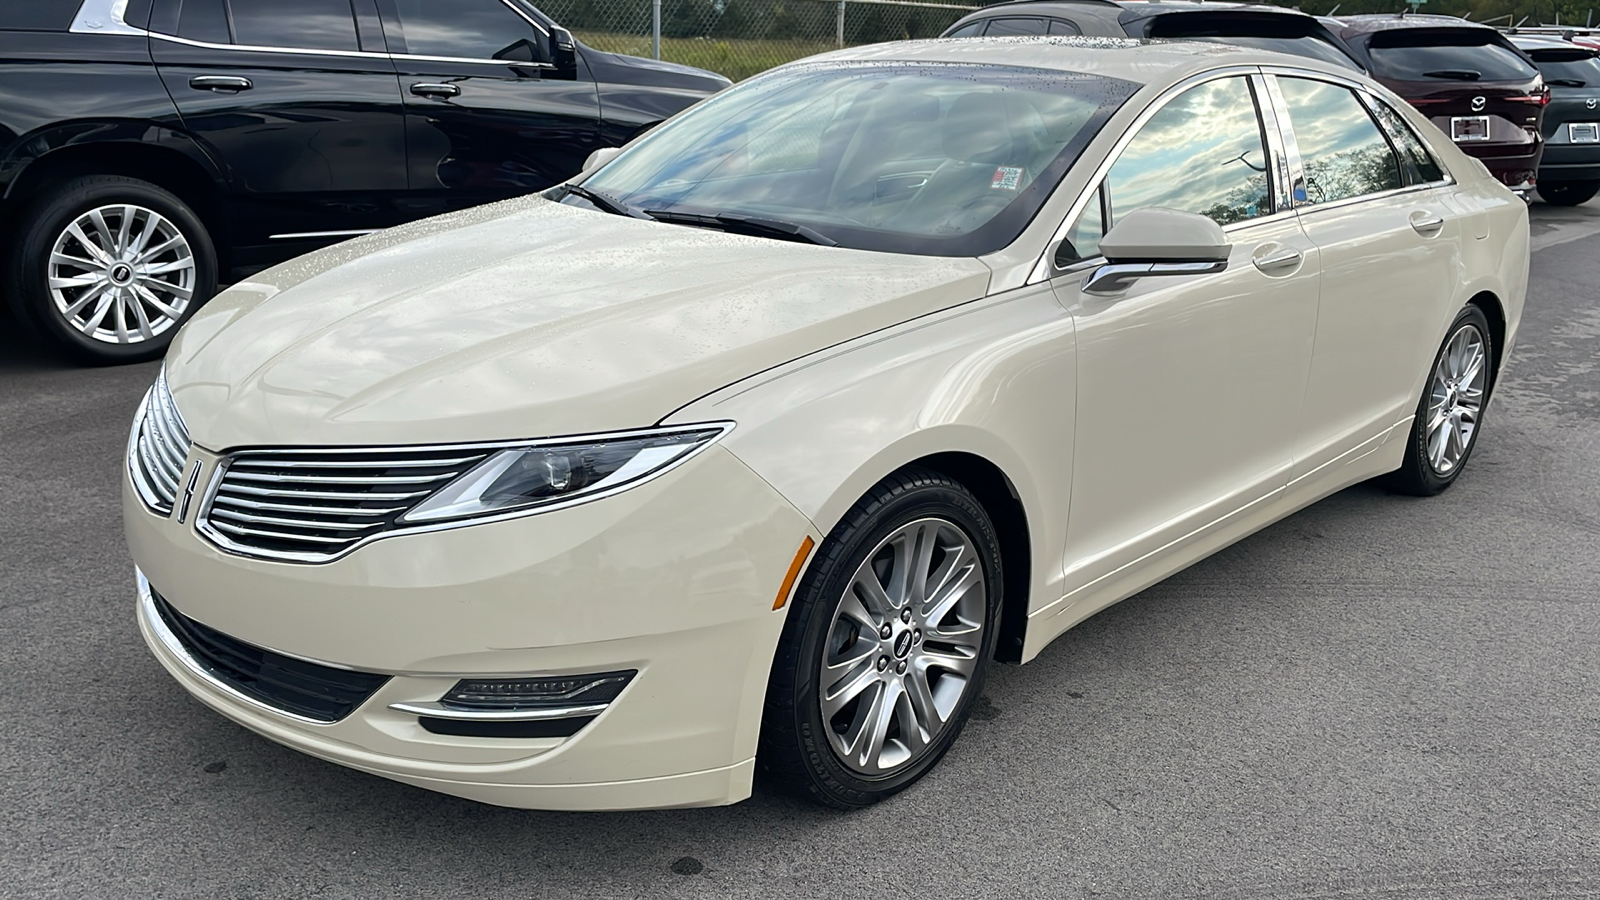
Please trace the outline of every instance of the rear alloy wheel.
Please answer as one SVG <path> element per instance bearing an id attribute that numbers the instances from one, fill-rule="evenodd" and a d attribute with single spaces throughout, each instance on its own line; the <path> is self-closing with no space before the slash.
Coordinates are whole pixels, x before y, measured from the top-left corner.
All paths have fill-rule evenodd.
<path id="1" fill-rule="evenodd" d="M 215 291 L 215 264 L 210 243 L 197 217 L 177 198 L 155 186 L 129 178 L 94 176 L 70 181 L 36 201 L 22 218 L 13 257 L 12 301 L 23 318 L 78 358 L 91 363 L 121 363 L 151 359 L 163 353 L 180 325 Z"/>
<path id="2" fill-rule="evenodd" d="M 1600 181 L 1539 181 L 1535 187 L 1541 199 L 1552 205 L 1563 206 L 1574 206 L 1584 203 L 1593 198 L 1600 189 Z"/>
<path id="3" fill-rule="evenodd" d="M 1415 417 L 1403 466 L 1389 477 L 1390 486 L 1401 492 L 1425 497 L 1443 492 L 1459 475 L 1475 445 L 1492 384 L 1493 349 L 1486 317 L 1476 306 L 1468 306 L 1457 316 L 1435 360 Z"/>
<path id="4" fill-rule="evenodd" d="M 1001 569 L 996 533 L 984 509 L 963 486 L 935 472 L 912 470 L 884 481 L 855 506 L 824 544 L 795 597 L 770 684 L 761 755 L 763 766 L 790 787 L 830 806 L 865 806 L 907 787 L 930 769 L 955 740 L 982 685 L 997 634 Z"/>

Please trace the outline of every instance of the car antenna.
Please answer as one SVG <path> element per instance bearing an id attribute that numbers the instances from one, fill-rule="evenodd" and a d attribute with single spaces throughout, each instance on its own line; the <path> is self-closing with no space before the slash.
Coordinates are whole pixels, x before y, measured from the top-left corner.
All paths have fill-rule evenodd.
<path id="1" fill-rule="evenodd" d="M 1340 3 L 1336 3 L 1332 9 L 1330 9 L 1326 15 L 1329 17 L 1334 17 L 1338 9 L 1342 6 L 1342 2 Z"/>

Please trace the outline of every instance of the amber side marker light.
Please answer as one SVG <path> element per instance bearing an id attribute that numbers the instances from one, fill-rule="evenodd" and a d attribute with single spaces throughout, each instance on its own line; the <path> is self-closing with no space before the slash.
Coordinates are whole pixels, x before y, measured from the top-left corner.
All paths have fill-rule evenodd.
<path id="1" fill-rule="evenodd" d="M 804 564 L 815 545 L 814 541 L 810 536 L 806 536 L 802 542 L 788 570 L 773 604 L 773 610 L 779 610 L 785 606 L 789 597 L 794 584 Z"/>

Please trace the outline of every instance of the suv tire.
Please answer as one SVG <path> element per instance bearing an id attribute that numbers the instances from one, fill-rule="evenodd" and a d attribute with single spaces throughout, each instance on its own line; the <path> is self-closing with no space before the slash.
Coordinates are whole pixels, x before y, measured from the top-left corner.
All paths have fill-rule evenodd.
<path id="1" fill-rule="evenodd" d="M 1541 181 L 1535 186 L 1540 198 L 1549 204 L 1559 206 L 1577 206 L 1593 198 L 1600 189 L 1600 181 Z"/>

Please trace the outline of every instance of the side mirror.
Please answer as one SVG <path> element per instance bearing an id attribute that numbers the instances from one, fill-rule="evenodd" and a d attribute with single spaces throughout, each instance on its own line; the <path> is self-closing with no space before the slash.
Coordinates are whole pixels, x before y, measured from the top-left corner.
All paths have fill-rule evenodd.
<path id="1" fill-rule="evenodd" d="M 588 173 L 607 164 L 622 152 L 622 148 L 606 147 L 593 151 L 587 158 L 583 166 L 582 173 Z"/>
<path id="2" fill-rule="evenodd" d="M 1098 244 L 1108 263 L 1093 270 L 1082 285 L 1085 292 L 1104 294 L 1119 292 L 1141 277 L 1205 274 L 1226 270 L 1231 245 L 1220 226 L 1206 216 L 1162 208 L 1147 208 L 1133 211 L 1120 219 Z"/>
<path id="3" fill-rule="evenodd" d="M 552 28 L 549 37 L 552 60 L 554 67 L 553 78 L 563 80 L 575 80 L 577 76 L 577 60 L 576 41 L 568 30 L 558 26 Z"/>

